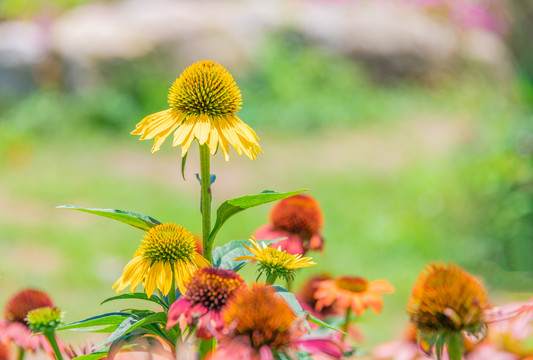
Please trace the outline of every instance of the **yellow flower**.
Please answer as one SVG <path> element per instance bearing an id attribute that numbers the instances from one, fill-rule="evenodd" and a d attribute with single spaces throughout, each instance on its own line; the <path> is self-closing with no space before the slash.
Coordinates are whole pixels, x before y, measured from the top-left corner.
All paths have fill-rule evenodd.
<path id="1" fill-rule="evenodd" d="M 300 254 L 294 255 L 281 250 L 281 247 L 275 248 L 268 247 L 264 242 L 261 246 L 253 236 L 250 240 L 252 247 L 244 245 L 254 256 L 244 256 L 233 259 L 236 260 L 257 260 L 259 264 L 260 270 L 259 268 L 260 275 L 264 272 L 269 277 L 273 274 L 284 278 L 287 280 L 292 280 L 296 269 L 316 265 L 316 263 L 312 261 L 310 257 L 304 257 Z"/>
<path id="2" fill-rule="evenodd" d="M 174 132 L 173 146 L 182 145 L 182 158 L 186 154 L 194 139 L 197 139 L 200 145 L 206 144 L 213 155 L 220 146 L 226 160 L 229 160 L 229 143 L 233 146 L 240 156 L 243 152 L 251 159 L 255 159 L 262 151 L 257 142 L 259 139 L 253 130 L 236 116 L 242 104 L 241 93 L 231 75 L 224 67 L 213 61 L 203 60 L 188 67 L 174 82 L 169 91 L 168 101 L 171 108 L 145 117 L 131 134 L 141 135 L 140 140 L 155 138 L 152 152 L 157 151 L 169 135 Z"/>
<path id="3" fill-rule="evenodd" d="M 209 266 L 209 262 L 196 251 L 196 242 L 193 235 L 183 227 L 170 223 L 158 225 L 150 229 L 132 259 L 126 266 L 122 275 L 112 287 L 117 289 L 117 294 L 129 286 L 133 293 L 137 286 L 142 282 L 148 297 L 152 295 L 156 287 L 165 295 L 169 293 L 174 278 L 181 293 L 185 293 L 187 284 L 197 269 Z"/>

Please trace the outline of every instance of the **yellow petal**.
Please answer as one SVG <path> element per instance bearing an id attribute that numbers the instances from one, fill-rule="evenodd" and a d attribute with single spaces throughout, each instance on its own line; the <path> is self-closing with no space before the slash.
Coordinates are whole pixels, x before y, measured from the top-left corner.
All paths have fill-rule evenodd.
<path id="1" fill-rule="evenodd" d="M 172 109 L 168 109 L 145 117 L 138 128 L 132 132 L 136 135 L 142 134 L 140 140 L 150 139 L 162 131 L 176 123 L 172 115 Z"/>
<path id="2" fill-rule="evenodd" d="M 195 138 L 192 132 L 190 132 L 182 145 L 182 157 L 186 156 L 185 155 L 188 151 L 192 143 Z"/>
<path id="3" fill-rule="evenodd" d="M 198 140 L 199 144 L 202 145 L 206 142 L 210 131 L 211 123 L 207 115 L 200 115 L 198 118 L 194 127 L 194 135 Z"/>
<path id="4" fill-rule="evenodd" d="M 190 134 L 194 125 L 194 120 L 197 118 L 193 117 L 188 117 L 181 125 L 176 131 L 174 134 L 173 146 L 182 145 L 185 140 Z"/>
<path id="5" fill-rule="evenodd" d="M 166 129 L 157 135 L 155 138 L 153 147 L 151 151 L 153 153 L 159 150 L 161 148 L 160 147 L 167 138 L 179 125 L 180 124 L 176 123 L 174 125 Z"/>
<path id="6" fill-rule="evenodd" d="M 149 297 L 154 293 L 156 286 L 157 281 L 157 277 L 159 274 L 159 268 L 160 262 L 156 262 L 152 264 L 152 265 L 149 269 L 146 276 L 144 285 L 147 296 Z"/>
<path id="7" fill-rule="evenodd" d="M 211 126 L 209 136 L 207 142 L 208 148 L 209 148 L 212 155 L 214 155 L 216 153 L 218 142 L 218 132 L 215 126 Z"/>
<path id="8" fill-rule="evenodd" d="M 164 262 L 161 270 L 160 275 L 158 278 L 158 282 L 157 287 L 162 291 L 163 295 L 167 295 L 169 292 L 171 288 L 173 277 L 171 264 L 167 262 Z"/>
<path id="9" fill-rule="evenodd" d="M 136 289 L 145 277 L 149 268 L 150 264 L 148 261 L 143 261 L 145 262 L 141 263 L 137 270 L 131 277 L 130 282 L 130 286 L 131 292 L 135 292 Z"/>

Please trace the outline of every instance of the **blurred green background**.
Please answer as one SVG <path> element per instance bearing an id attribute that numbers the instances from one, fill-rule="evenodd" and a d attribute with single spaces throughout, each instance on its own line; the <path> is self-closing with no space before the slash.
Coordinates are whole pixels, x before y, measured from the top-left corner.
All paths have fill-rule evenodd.
<path id="1" fill-rule="evenodd" d="M 41 49 L 35 57 L 14 56 L 18 46 L 0 45 L 0 304 L 17 291 L 28 286 L 46 290 L 65 312 L 67 322 L 120 308 L 120 303 L 98 304 L 115 293 L 111 288 L 142 239 L 142 232 L 113 221 L 54 207 L 65 204 L 104 208 L 126 209 L 182 224 L 194 232 L 200 233 L 199 187 L 193 175 L 199 171 L 197 148 L 192 149 L 186 169 L 187 182 L 180 179 L 180 150 L 165 143 L 161 151 L 150 155 L 151 141 L 141 142 L 129 133 L 144 116 L 166 108 L 167 88 L 186 66 L 207 56 L 222 63 L 234 76 L 245 100 L 239 116 L 258 132 L 264 152 L 255 162 L 231 152 L 228 163 L 218 154 L 211 165 L 218 178 L 213 186 L 214 208 L 228 198 L 270 189 L 285 191 L 307 188 L 322 206 L 326 223 L 323 233 L 326 240 L 324 253 L 310 253 L 319 265 L 300 272 L 297 286 L 314 272 L 388 279 L 397 290 L 386 298 L 382 315 L 365 314 L 361 325 L 369 346 L 393 338 L 407 321 L 404 307 L 417 274 L 431 261 L 452 261 L 484 279 L 495 304 L 511 299 L 528 299 L 533 285 L 533 172 L 530 161 L 533 150 L 533 50 L 526 45 L 530 34 L 532 2 L 509 3 L 506 7 L 485 9 L 492 22 L 453 17 L 455 9 L 437 2 L 394 5 L 394 11 L 405 11 L 454 35 L 454 45 L 442 57 L 430 53 L 440 38 L 428 31 L 427 47 L 410 48 L 421 36 L 406 39 L 404 49 L 392 40 L 373 52 L 376 39 L 357 38 L 358 44 L 347 45 L 347 40 L 320 21 L 310 30 L 314 7 L 329 14 L 345 36 L 340 14 L 348 7 L 356 20 L 358 2 L 281 2 L 257 10 L 253 2 L 217 3 L 217 11 L 226 6 L 234 17 L 238 5 L 249 19 L 243 24 L 258 32 L 253 15 L 265 22 L 260 35 L 242 52 L 220 40 L 220 29 L 200 28 L 211 19 L 200 16 L 186 30 L 174 29 L 180 40 L 153 41 L 155 45 L 117 55 L 113 47 L 88 53 L 96 45 L 86 42 L 99 31 L 78 34 L 79 28 L 91 29 L 80 13 L 101 14 L 93 29 L 102 28 L 107 18 L 98 11 L 118 12 L 135 9 L 135 2 L 21 2 L 4 0 L 0 6 L 0 33 L 10 32 L 14 43 L 27 45 L 22 54 Z M 233 239 L 245 239 L 266 222 L 270 205 L 247 211 L 230 220 L 217 238 L 218 245 Z M 177 1 L 178 13 L 203 14 L 212 3 L 199 5 Z M 17 36 L 24 32 L 12 24 L 33 26 L 39 41 Z M 65 37 L 72 36 L 79 49 L 67 48 Z M 397 25 L 400 30 L 410 22 L 399 16 Z M 165 37 L 147 27 L 154 39 Z M 231 18 L 221 18 L 218 24 L 231 23 Z M 490 52 L 497 43 L 499 52 Z"/>

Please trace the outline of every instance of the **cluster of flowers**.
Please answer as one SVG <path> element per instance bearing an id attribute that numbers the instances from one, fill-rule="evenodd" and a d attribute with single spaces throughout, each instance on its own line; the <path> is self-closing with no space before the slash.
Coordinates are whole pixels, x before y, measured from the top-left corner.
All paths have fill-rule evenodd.
<path id="1" fill-rule="evenodd" d="M 433 264 L 428 265 L 421 273 L 413 288 L 407 309 L 410 316 L 410 321 L 402 340 L 387 343 L 377 346 L 372 353 L 375 360 L 417 360 L 434 358 L 445 359 L 486 360 L 529 360 L 533 359 L 533 347 L 530 342 L 533 332 L 533 301 L 507 304 L 499 307 L 493 307 L 489 304 L 487 293 L 481 282 L 464 270 L 453 264 Z"/>
<path id="2" fill-rule="evenodd" d="M 387 280 L 370 281 L 358 276 L 330 277 L 326 275 L 312 277 L 297 296 L 290 292 L 297 270 L 316 265 L 306 254 L 309 250 L 324 250 L 324 240 L 321 234 L 323 219 L 317 200 L 300 192 L 280 193 L 270 191 L 228 200 L 219 207 L 215 224 L 211 227 L 211 184 L 214 178 L 209 171 L 209 159 L 220 148 L 227 161 L 230 143 L 238 153 L 254 159 L 262 152 L 255 132 L 235 115 L 242 103 L 239 89 L 226 69 L 211 61 L 201 61 L 188 68 L 172 85 L 169 96 L 170 109 L 148 116 L 139 123 L 133 133 L 144 139 L 154 139 L 153 153 L 174 132 L 173 144 L 182 146 L 182 170 L 185 165 L 187 152 L 195 138 L 200 146 L 200 174 L 202 230 L 201 242 L 182 225 L 160 222 L 149 216 L 121 210 L 68 207 L 118 220 L 145 231 L 144 239 L 114 285 L 117 295 L 105 300 L 136 299 L 157 304 L 159 310 L 129 309 L 101 315 L 66 325 L 61 325 L 61 313 L 46 294 L 35 290 L 25 290 L 13 297 L 6 306 L 0 326 L 0 357 L 8 358 L 8 342 L 18 345 L 20 360 L 26 351 L 41 349 L 58 360 L 65 356 L 82 360 L 113 359 L 117 353 L 125 351 L 146 351 L 171 359 L 310 359 L 341 358 L 354 353 L 348 335 L 357 338 L 357 332 L 353 325 L 355 319 L 369 309 L 379 313 L 383 305 L 382 295 L 395 291 Z M 423 272 L 414 287 L 407 310 L 419 335 L 410 335 L 409 341 L 380 346 L 373 355 L 377 359 L 392 358 L 396 360 L 423 357 L 424 352 L 457 360 L 475 353 L 470 336 L 478 341 L 485 338 L 489 321 L 511 321 L 510 337 L 501 343 L 520 342 L 515 335 L 530 325 L 532 307 L 528 304 L 489 310 L 486 292 L 480 282 L 457 266 L 432 264 Z M 269 224 L 257 230 L 249 241 L 232 241 L 213 250 L 214 239 L 221 226 L 232 216 L 246 209 L 273 201 L 279 201 L 271 211 Z M 93 330 L 110 334 L 104 342 L 91 348 L 85 347 L 77 352 L 56 339 L 56 331 L 69 329 Z M 248 284 L 237 272 L 248 262 L 256 262 L 258 275 L 256 282 Z M 274 283 L 284 279 L 287 289 Z M 119 294 L 129 287 L 130 293 Z M 142 285 L 144 292 L 135 292 Z M 264 282 L 257 282 L 264 275 Z"/>

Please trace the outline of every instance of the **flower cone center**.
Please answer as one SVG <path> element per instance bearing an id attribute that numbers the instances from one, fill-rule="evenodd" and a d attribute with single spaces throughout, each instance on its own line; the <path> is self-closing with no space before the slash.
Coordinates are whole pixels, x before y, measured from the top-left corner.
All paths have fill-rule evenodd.
<path id="1" fill-rule="evenodd" d="M 193 305 L 201 305 L 210 311 L 214 310 L 217 311 L 224 307 L 228 299 L 233 295 L 234 291 L 242 286 L 244 282 L 242 278 L 237 274 L 230 270 L 208 267 L 199 270 L 189 284 L 185 296 L 190 299 Z"/>
<path id="2" fill-rule="evenodd" d="M 322 214 L 318 203 L 312 198 L 302 195 L 295 195 L 280 202 L 274 207 L 271 213 L 271 220 L 274 227 L 296 234 L 307 237 L 319 232 L 322 226 Z"/>
<path id="3" fill-rule="evenodd" d="M 364 278 L 358 277 L 341 277 L 336 280 L 336 284 L 339 288 L 347 290 L 351 292 L 358 293 L 366 291 L 368 288 L 368 282 Z"/>
<path id="4" fill-rule="evenodd" d="M 7 303 L 4 309 L 4 315 L 7 320 L 11 322 L 17 322 L 26 323 L 26 317 L 29 311 L 39 308 L 53 306 L 53 302 L 46 293 L 36 290 L 30 289 L 26 289 L 13 296 Z"/>
<path id="5" fill-rule="evenodd" d="M 162 224 L 154 227 L 145 235 L 144 246 L 144 258 L 153 261 L 165 261 L 171 263 L 175 263 L 181 261 L 191 261 L 192 255 L 195 250 L 195 243 L 194 236 L 184 228 L 175 224 Z"/>
<path id="6" fill-rule="evenodd" d="M 172 86 L 169 93 L 169 105 L 175 109 L 189 115 L 207 115 L 211 117 L 223 116 L 238 112 L 242 103 L 241 93 L 231 75 L 224 67 L 212 61 L 208 61 L 204 60 L 194 64 L 185 70 Z"/>

